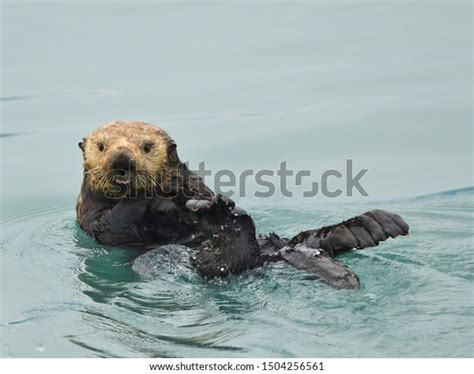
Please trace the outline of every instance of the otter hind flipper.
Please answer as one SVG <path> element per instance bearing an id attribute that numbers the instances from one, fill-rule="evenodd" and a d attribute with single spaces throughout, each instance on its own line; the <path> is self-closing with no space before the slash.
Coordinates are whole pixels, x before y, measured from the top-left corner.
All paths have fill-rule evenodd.
<path id="1" fill-rule="evenodd" d="M 281 255 L 284 260 L 298 269 L 306 271 L 325 283 L 337 289 L 360 289 L 359 277 L 354 273 L 343 263 L 334 259 L 325 252 L 299 244 L 294 247 L 286 246 L 280 250 Z"/>
<path id="2" fill-rule="evenodd" d="M 311 248 L 319 248 L 327 251 L 333 258 L 343 252 L 354 248 L 359 249 L 375 246 L 389 238 L 394 238 L 400 235 L 408 235 L 409 230 L 409 226 L 399 215 L 383 210 L 373 210 L 349 219 L 338 224 L 323 227 L 319 229 L 305 231 L 300 233 L 291 239 L 289 243 L 292 247 L 298 244 L 304 244 Z"/>

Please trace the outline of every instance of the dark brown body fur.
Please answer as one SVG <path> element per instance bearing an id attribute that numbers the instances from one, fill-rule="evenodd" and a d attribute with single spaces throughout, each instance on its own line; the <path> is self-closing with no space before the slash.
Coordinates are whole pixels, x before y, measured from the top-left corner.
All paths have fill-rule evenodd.
<path id="1" fill-rule="evenodd" d="M 280 238 L 276 235 L 257 236 L 252 219 L 244 210 L 238 209 L 230 199 L 215 195 L 196 174 L 191 171 L 179 160 L 174 142 L 163 130 L 144 123 L 131 121 L 117 121 L 106 125 L 92 133 L 80 143 L 84 156 L 84 178 L 77 204 L 77 219 L 82 229 L 97 241 L 106 245 L 149 249 L 166 244 L 183 244 L 195 249 L 194 263 L 199 273 L 206 277 L 224 276 L 230 273 L 237 274 L 270 261 L 285 260 L 296 267 L 307 271 L 329 284 L 339 288 L 356 288 L 360 285 L 357 276 L 341 263 L 333 258 L 345 250 L 373 246 L 388 238 L 408 234 L 408 226 L 398 215 L 383 211 L 372 211 L 339 224 L 300 233 L 290 240 Z M 119 170 L 127 161 L 134 164 L 131 170 Z"/>

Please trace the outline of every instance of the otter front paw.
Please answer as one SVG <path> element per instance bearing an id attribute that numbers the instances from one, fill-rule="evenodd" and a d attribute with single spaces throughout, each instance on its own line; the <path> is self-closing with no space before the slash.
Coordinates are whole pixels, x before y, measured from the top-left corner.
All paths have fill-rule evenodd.
<path id="1" fill-rule="evenodd" d="M 208 200 L 201 200 L 191 199 L 186 202 L 186 208 L 191 211 L 194 212 L 204 211 L 210 209 L 212 203 Z"/>
<path id="2" fill-rule="evenodd" d="M 89 227 L 87 231 L 90 236 L 94 239 L 97 240 L 97 236 L 101 235 L 104 231 L 105 233 L 105 228 L 103 224 L 101 222 L 97 221 L 93 221 Z"/>
<path id="3" fill-rule="evenodd" d="M 191 211 L 214 218 L 228 216 L 229 212 L 234 209 L 235 205 L 232 199 L 219 194 L 214 196 L 213 196 L 208 200 L 203 200 L 191 199 L 186 202 L 186 208 Z"/>
<path id="4" fill-rule="evenodd" d="M 186 203 L 186 207 L 195 213 L 200 228 L 208 240 L 197 254 L 194 262 L 200 274 L 208 278 L 225 276 L 230 273 L 235 274 L 254 267 L 261 262 L 260 255 L 255 233 L 255 226 L 250 216 L 244 211 L 235 207 L 235 203 L 231 199 L 218 195 L 208 200 L 191 200 Z"/>

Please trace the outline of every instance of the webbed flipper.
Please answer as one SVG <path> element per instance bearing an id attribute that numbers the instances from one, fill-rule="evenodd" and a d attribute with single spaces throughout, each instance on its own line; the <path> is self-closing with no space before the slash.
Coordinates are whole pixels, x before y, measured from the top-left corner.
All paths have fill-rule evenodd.
<path id="1" fill-rule="evenodd" d="M 320 280 L 337 289 L 360 289 L 360 284 L 357 275 L 350 270 L 345 264 L 332 258 L 329 254 L 322 250 L 312 248 L 299 244 L 293 247 L 289 246 L 283 247 L 279 252 L 284 260 L 298 269 L 303 270 L 313 275 Z"/>
<path id="2" fill-rule="evenodd" d="M 309 248 L 322 249 L 328 252 L 331 257 L 334 257 L 345 251 L 353 248 L 360 249 L 375 246 L 390 237 L 394 238 L 400 235 L 408 235 L 409 230 L 409 226 L 399 215 L 383 210 L 374 210 L 349 219 L 338 224 L 324 227 L 318 229 L 305 231 L 298 234 L 289 241 L 289 245 L 294 247 L 298 244 L 303 244 Z"/>

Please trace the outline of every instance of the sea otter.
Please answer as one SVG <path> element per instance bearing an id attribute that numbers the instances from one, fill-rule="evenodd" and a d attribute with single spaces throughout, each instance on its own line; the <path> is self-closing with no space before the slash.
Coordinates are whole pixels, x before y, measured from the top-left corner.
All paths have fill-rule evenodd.
<path id="1" fill-rule="evenodd" d="M 176 143 L 163 129 L 146 123 L 134 121 L 114 121 L 98 128 L 82 140 L 79 145 L 83 153 L 83 181 L 76 208 L 78 223 L 85 232 L 101 244 L 113 246 L 150 249 L 167 244 L 179 244 L 187 246 L 194 250 L 193 263 L 200 274 L 205 278 L 223 277 L 229 274 L 237 274 L 262 265 L 267 262 L 285 261 L 300 269 L 305 270 L 332 286 L 338 288 L 354 289 L 359 287 L 359 279 L 349 268 L 333 258 L 344 251 L 354 248 L 360 249 L 374 246 L 390 237 L 408 234 L 409 227 L 399 215 L 380 210 L 373 210 L 335 225 L 302 232 L 290 239 L 280 238 L 277 234 L 257 235 L 254 222 L 245 211 L 236 207 L 233 201 L 226 197 L 214 194 L 197 174 L 191 171 L 178 157 Z"/>

